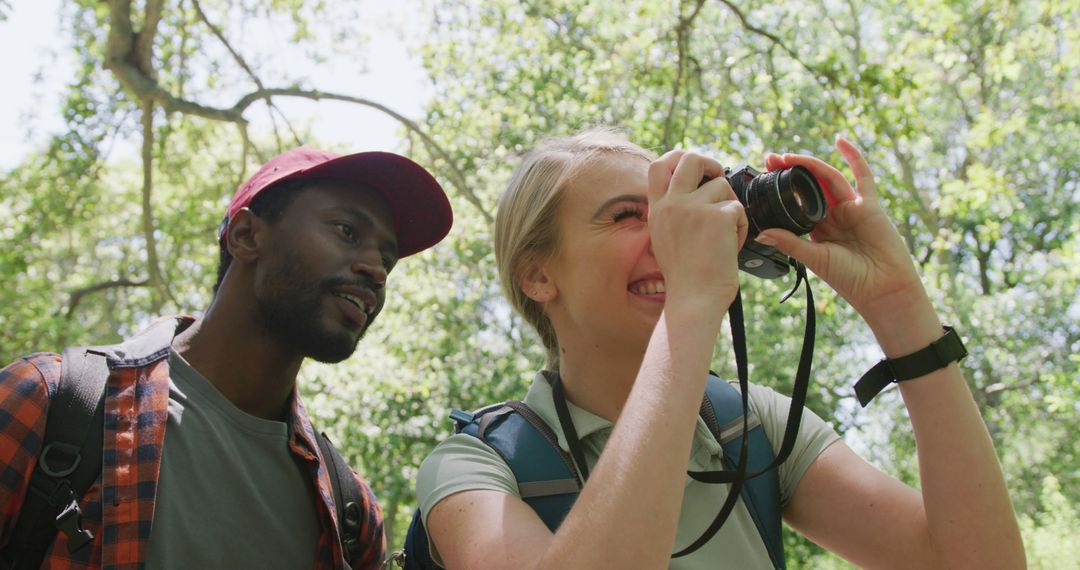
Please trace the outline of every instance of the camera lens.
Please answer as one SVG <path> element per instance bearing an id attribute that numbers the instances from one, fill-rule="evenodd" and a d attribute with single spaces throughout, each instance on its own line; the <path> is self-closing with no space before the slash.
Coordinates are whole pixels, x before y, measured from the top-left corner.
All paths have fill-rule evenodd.
<path id="1" fill-rule="evenodd" d="M 824 193 L 812 174 L 805 167 L 797 166 L 792 168 L 759 174 L 751 180 L 746 191 L 745 200 L 748 215 L 759 231 L 770 228 L 784 228 L 798 235 L 809 233 L 826 215 L 826 207 Z"/>

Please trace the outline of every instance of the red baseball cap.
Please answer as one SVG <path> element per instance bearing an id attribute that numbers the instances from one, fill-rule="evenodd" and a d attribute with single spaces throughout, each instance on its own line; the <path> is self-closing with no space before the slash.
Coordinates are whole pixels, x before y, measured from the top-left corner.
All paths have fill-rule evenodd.
<path id="1" fill-rule="evenodd" d="M 422 167 L 406 157 L 386 152 L 362 152 L 343 156 L 308 147 L 299 147 L 276 156 L 264 165 L 235 192 L 220 228 L 219 238 L 222 245 L 226 242 L 228 223 L 236 212 L 247 206 L 264 190 L 280 182 L 291 180 L 315 179 L 352 182 L 379 193 L 389 205 L 398 244 L 398 255 L 402 258 L 433 246 L 446 236 L 452 225 L 452 209 L 444 191 L 432 175 Z"/>

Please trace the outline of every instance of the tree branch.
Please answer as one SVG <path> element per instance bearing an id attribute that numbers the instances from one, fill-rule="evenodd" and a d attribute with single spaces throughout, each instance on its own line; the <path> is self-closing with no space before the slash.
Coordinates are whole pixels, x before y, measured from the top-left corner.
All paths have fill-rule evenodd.
<path id="1" fill-rule="evenodd" d="M 339 94 L 296 88 L 261 88 L 240 98 L 231 108 L 215 108 L 175 96 L 163 89 L 156 80 L 130 61 L 134 45 L 134 34 L 131 23 L 130 0 L 109 0 L 112 17 L 108 37 L 104 66 L 112 72 L 124 88 L 140 101 L 151 101 L 160 106 L 168 113 L 176 112 L 217 121 L 230 122 L 242 127 L 248 122 L 242 114 L 255 102 L 277 96 L 295 97 L 316 100 L 334 100 L 352 103 L 376 109 L 390 116 L 418 135 L 431 153 L 446 162 L 453 183 L 466 200 L 473 204 L 488 223 L 493 223 L 493 218 L 476 195 L 470 188 L 464 174 L 457 166 L 446 151 L 415 123 L 384 105 L 362 98 Z"/>
<path id="2" fill-rule="evenodd" d="M 134 44 L 133 61 L 144 73 L 153 78 L 156 74 L 153 62 L 153 44 L 156 37 L 157 29 L 162 17 L 164 0 L 147 0 L 144 12 L 144 20 L 142 29 L 135 35 Z"/>
<path id="3" fill-rule="evenodd" d="M 265 87 L 259 78 L 241 55 L 234 49 L 229 41 L 225 38 L 223 33 L 220 28 L 211 22 L 204 11 L 199 0 L 192 0 L 192 4 L 199 19 L 221 43 L 231 55 L 234 61 L 254 82 L 259 89 L 264 89 Z"/>
<path id="4" fill-rule="evenodd" d="M 755 26 L 750 23 L 740 9 L 733 4 L 728 0 L 720 0 L 739 20 L 744 29 L 767 39 L 813 75 L 825 77 L 830 83 L 838 83 L 837 77 L 831 71 L 817 68 L 804 61 L 798 54 L 791 49 L 776 35 Z"/>
<path id="5" fill-rule="evenodd" d="M 697 4 L 690 16 L 682 16 L 681 11 L 681 3 L 679 22 L 676 28 L 676 43 L 678 52 L 676 76 L 673 87 L 673 91 L 664 125 L 661 143 L 664 149 L 672 147 L 670 138 L 673 126 L 675 110 L 677 105 L 683 82 L 683 76 L 685 71 L 689 38 L 693 30 L 692 25 L 694 20 L 699 14 L 705 0 L 697 0 Z"/>
<path id="6" fill-rule="evenodd" d="M 1034 376 L 1024 381 L 1010 384 L 1008 384 L 1001 382 L 997 382 L 984 387 L 979 391 L 988 396 L 1006 391 L 1019 390 L 1033 386 L 1039 381 L 1037 376 Z"/>
<path id="7" fill-rule="evenodd" d="M 150 100 L 144 100 L 142 106 L 142 157 L 143 170 L 142 203 L 142 228 L 146 244 L 147 262 L 149 273 L 148 283 L 153 292 L 153 308 L 156 313 L 163 304 L 161 294 L 163 286 L 156 244 L 155 229 L 151 200 L 153 185 L 152 175 L 153 169 L 153 144 L 154 140 L 153 119 L 154 103 Z"/>
<path id="8" fill-rule="evenodd" d="M 225 37 L 221 29 L 210 21 L 198 0 L 192 0 L 193 6 L 199 19 L 211 32 L 226 49 L 232 57 L 234 61 L 249 77 L 255 84 L 258 90 L 262 90 L 266 88 L 253 69 Z M 297 134 L 295 129 L 287 117 L 274 104 L 269 97 L 266 101 L 268 108 L 268 114 L 274 126 L 274 133 L 277 138 L 278 127 L 275 112 L 280 115 L 292 135 L 294 140 L 297 145 L 301 144 L 300 138 Z M 280 152 L 281 141 L 278 136 L 277 140 Z"/>
<path id="9" fill-rule="evenodd" d="M 493 223 L 493 218 L 476 195 L 469 187 L 464 174 L 456 165 L 445 150 L 414 122 L 382 104 L 366 99 L 347 95 L 314 90 L 307 90 L 296 88 L 269 88 L 245 95 L 231 109 L 240 114 L 255 101 L 275 96 L 283 96 L 303 98 L 314 100 L 334 100 L 352 103 L 376 109 L 394 118 L 409 130 L 420 137 L 428 151 L 445 161 L 450 170 L 451 177 L 461 193 L 480 213 L 489 223 Z"/>
<path id="10" fill-rule="evenodd" d="M 931 235 L 938 235 L 941 224 L 940 220 L 919 190 L 914 175 L 914 168 L 910 157 L 900 147 L 899 142 L 892 131 L 888 126 L 883 125 L 883 130 L 892 143 L 893 154 L 901 167 L 901 176 L 904 186 L 918 207 L 917 214 Z"/>
<path id="11" fill-rule="evenodd" d="M 70 320 L 73 316 L 76 309 L 84 297 L 91 294 L 109 289 L 125 287 L 144 287 L 148 285 L 148 280 L 137 281 L 133 281 L 126 279 L 108 281 L 99 283 L 73 291 L 69 299 L 65 315 L 66 319 Z"/>

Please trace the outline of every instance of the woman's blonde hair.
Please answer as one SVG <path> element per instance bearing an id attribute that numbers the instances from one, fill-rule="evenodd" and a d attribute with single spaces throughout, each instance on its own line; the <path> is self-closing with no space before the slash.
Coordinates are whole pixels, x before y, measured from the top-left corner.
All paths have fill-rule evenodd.
<path id="1" fill-rule="evenodd" d="M 559 345 L 554 329 L 541 304 L 528 297 L 522 289 L 520 282 L 529 266 L 549 259 L 560 250 L 557 212 L 563 191 L 582 170 L 599 157 L 615 153 L 637 156 L 650 161 L 656 158 L 654 154 L 630 142 L 622 132 L 609 127 L 592 127 L 571 136 L 545 138 L 535 149 L 528 153 L 513 174 L 498 202 L 494 233 L 494 252 L 502 286 L 510 304 L 538 331 L 547 353 L 547 369 L 559 370 Z"/>

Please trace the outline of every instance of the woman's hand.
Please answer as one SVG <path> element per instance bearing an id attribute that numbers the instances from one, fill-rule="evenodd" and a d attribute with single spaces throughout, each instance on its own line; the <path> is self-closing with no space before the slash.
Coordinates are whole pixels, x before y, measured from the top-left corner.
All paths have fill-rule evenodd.
<path id="1" fill-rule="evenodd" d="M 724 176 L 724 169 L 719 162 L 692 152 L 673 150 L 653 162 L 648 169 L 649 228 L 653 251 L 664 277 L 668 302 L 690 303 L 690 307 L 704 310 L 708 307 L 720 305 L 719 316 L 723 315 L 739 288 L 737 255 L 746 237 L 748 225 L 744 210 Z M 710 177 L 710 181 L 701 185 L 702 177 Z"/>
<path id="2" fill-rule="evenodd" d="M 827 216 L 810 234 L 811 241 L 803 240 L 784 230 L 772 229 L 762 232 L 757 241 L 776 247 L 783 253 L 803 262 L 806 266 L 823 279 L 859 312 L 872 328 L 878 323 L 910 308 L 925 309 L 928 299 L 905 244 L 883 210 L 878 198 L 873 176 L 867 163 L 859 151 L 847 140 L 840 138 L 835 145 L 851 168 L 856 180 L 854 189 L 843 175 L 834 167 L 814 157 L 794 154 L 767 154 L 764 165 L 770 171 L 799 165 L 808 168 L 815 176 L 825 191 L 828 208 Z"/>

